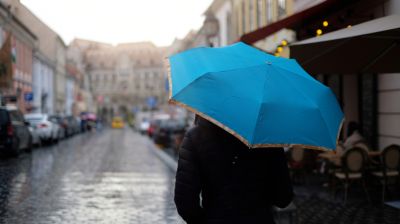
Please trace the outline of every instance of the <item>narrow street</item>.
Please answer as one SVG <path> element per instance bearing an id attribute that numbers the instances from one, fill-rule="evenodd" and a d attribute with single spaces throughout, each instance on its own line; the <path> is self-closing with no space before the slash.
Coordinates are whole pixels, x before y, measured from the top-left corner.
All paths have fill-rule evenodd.
<path id="1" fill-rule="evenodd" d="M 31 153 L 22 154 L 19 158 L 12 159 L 0 158 L 0 223 L 175 223 L 180 223 L 173 201 L 173 189 L 174 173 L 170 171 L 164 163 L 153 154 L 149 148 L 150 141 L 129 129 L 119 130 L 108 129 L 97 133 L 87 133 L 75 136 L 52 146 L 37 148 Z"/>

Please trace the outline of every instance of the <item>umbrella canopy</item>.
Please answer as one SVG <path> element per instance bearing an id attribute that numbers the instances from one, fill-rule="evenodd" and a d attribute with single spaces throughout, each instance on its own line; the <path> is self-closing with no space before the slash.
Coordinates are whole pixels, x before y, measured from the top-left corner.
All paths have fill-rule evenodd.
<path id="1" fill-rule="evenodd" d="M 170 67 L 169 79 L 170 87 L 169 101 L 182 106 L 196 113 L 212 122 L 234 135 L 251 148 L 268 147 L 280 147 L 292 145 L 301 145 L 308 148 L 319 149 L 335 149 L 340 128 L 343 118 L 343 114 L 332 91 L 309 75 L 294 60 L 275 57 L 242 43 L 238 43 L 227 47 L 219 48 L 196 48 L 169 57 Z"/>
<path id="2" fill-rule="evenodd" d="M 290 53 L 291 57 L 297 59 L 300 64 L 308 71 L 314 73 L 339 73 L 344 74 L 353 73 L 396 73 L 400 72 L 400 64 L 398 61 L 398 55 L 400 55 L 400 15 L 392 15 L 363 23 L 347 28 L 295 43 L 290 46 Z"/>

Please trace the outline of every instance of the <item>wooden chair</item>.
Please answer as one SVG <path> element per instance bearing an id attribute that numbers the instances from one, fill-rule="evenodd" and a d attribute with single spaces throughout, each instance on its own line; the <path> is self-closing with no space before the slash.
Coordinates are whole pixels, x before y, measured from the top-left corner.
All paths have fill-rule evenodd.
<path id="1" fill-rule="evenodd" d="M 357 147 L 363 149 L 367 154 L 370 150 L 370 147 L 367 145 L 369 144 L 364 141 L 360 141 L 356 143 L 355 143 L 353 147 Z"/>
<path id="2" fill-rule="evenodd" d="M 349 149 L 344 153 L 341 159 L 341 169 L 334 172 L 334 177 L 342 183 L 344 188 L 344 203 L 348 202 L 347 201 L 348 195 L 348 191 L 351 184 L 356 181 L 360 181 L 363 187 L 367 197 L 367 200 L 370 201 L 368 192 L 365 183 L 365 172 L 364 170 L 366 166 L 367 160 L 367 156 L 364 149 L 356 147 L 353 148 Z M 335 190 L 334 195 L 336 194 L 335 182 L 332 189 Z"/>
<path id="3" fill-rule="evenodd" d="M 382 200 L 384 203 L 385 197 L 385 192 L 389 183 L 389 179 L 393 179 L 397 178 L 399 181 L 400 175 L 400 146 L 398 145 L 390 145 L 383 150 L 381 158 L 381 168 L 379 171 L 375 171 L 371 173 L 371 174 L 379 179 L 382 185 Z"/>

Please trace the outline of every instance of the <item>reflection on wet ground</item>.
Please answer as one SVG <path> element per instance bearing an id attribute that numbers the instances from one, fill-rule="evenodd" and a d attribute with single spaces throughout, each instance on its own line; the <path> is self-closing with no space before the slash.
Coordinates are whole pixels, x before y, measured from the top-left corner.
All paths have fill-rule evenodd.
<path id="1" fill-rule="evenodd" d="M 0 158 L 0 223 L 175 223 L 180 223 L 173 201 L 173 188 L 174 174 L 156 157 L 147 148 L 148 140 L 129 130 L 106 130 L 101 133 L 87 133 L 70 138 L 61 142 L 57 145 L 40 148 L 35 150 L 30 154 L 26 154 L 14 159 Z"/>

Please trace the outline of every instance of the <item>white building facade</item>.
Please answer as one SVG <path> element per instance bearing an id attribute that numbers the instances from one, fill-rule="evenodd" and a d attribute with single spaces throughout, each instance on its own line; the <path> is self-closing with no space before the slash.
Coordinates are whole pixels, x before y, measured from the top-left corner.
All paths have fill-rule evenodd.
<path id="1" fill-rule="evenodd" d="M 54 80 L 53 81 L 54 74 L 54 68 L 46 62 L 46 60 L 36 52 L 33 59 L 33 111 L 31 112 L 37 113 L 41 113 L 54 114 L 54 84 L 53 86 Z"/>

